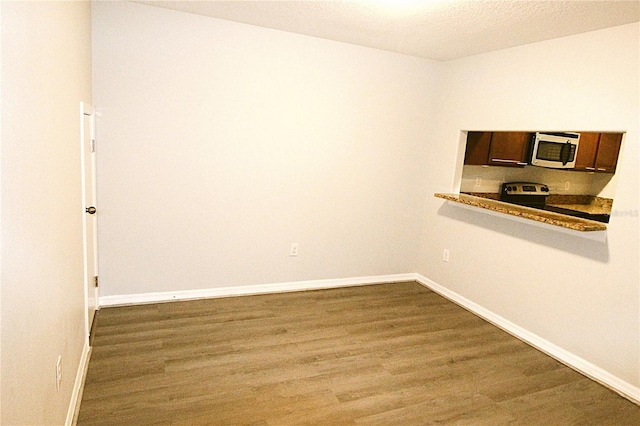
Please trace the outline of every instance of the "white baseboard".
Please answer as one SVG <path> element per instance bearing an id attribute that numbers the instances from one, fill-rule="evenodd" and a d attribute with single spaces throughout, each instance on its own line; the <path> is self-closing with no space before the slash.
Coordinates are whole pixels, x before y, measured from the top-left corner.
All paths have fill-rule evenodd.
<path id="1" fill-rule="evenodd" d="M 485 308 L 440 285 L 417 273 L 415 281 L 479 316 L 514 336 L 599 383 L 607 387 L 635 403 L 640 405 L 640 388 L 629 383 L 617 377 L 597 366 L 521 327 L 513 323 Z"/>
<path id="2" fill-rule="evenodd" d="M 146 293 L 125 295 L 103 296 L 98 299 L 101 307 L 129 305 L 210 298 L 277 293 L 345 287 L 377 284 L 410 281 L 416 281 L 416 273 L 402 274 L 335 279 L 315 280 L 279 283 L 203 289 L 178 291 Z"/>
<path id="3" fill-rule="evenodd" d="M 73 390 L 66 417 L 65 426 L 72 426 L 76 424 L 77 419 L 77 415 L 79 411 L 84 385 L 90 357 L 90 347 L 87 339 L 84 346 L 77 372 Z"/>

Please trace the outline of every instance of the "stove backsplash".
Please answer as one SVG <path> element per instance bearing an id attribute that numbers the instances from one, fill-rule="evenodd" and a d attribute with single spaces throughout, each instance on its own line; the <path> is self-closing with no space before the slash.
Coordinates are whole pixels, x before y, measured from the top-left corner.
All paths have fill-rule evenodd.
<path id="1" fill-rule="evenodd" d="M 615 191 L 614 175 L 602 173 L 593 173 L 542 168 L 533 166 L 526 166 L 522 168 L 508 167 L 496 167 L 474 166 L 465 165 L 463 169 L 460 192 L 483 192 L 498 193 L 503 182 L 534 182 L 548 185 L 552 194 L 590 195 L 612 198 Z"/>

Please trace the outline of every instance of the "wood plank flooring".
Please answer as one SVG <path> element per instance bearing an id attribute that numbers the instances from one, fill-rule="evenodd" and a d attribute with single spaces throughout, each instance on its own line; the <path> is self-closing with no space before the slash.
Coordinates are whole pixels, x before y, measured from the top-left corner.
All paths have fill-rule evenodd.
<path id="1" fill-rule="evenodd" d="M 170 303 L 104 309 L 100 311 L 77 425 L 416 425 L 439 424 L 485 425 L 640 425 L 639 407 L 416 283 L 410 282 L 327 290 Z"/>

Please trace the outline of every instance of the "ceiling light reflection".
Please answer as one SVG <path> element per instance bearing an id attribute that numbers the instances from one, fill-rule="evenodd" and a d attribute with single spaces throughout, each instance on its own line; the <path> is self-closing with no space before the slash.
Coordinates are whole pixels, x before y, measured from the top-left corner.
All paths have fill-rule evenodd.
<path id="1" fill-rule="evenodd" d="M 429 7 L 433 7 L 434 4 L 443 3 L 447 1 L 451 2 L 453 0 L 359 0 L 358 3 L 372 7 L 384 13 L 385 15 L 393 17 L 399 17 L 414 14 Z"/>

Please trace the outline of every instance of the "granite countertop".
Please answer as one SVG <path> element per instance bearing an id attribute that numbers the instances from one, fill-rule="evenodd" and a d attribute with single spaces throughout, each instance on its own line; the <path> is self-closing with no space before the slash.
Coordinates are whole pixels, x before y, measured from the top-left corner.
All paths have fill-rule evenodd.
<path id="1" fill-rule="evenodd" d="M 600 222 L 569 216 L 563 214 L 551 212 L 504 202 L 498 201 L 498 194 L 483 193 L 479 194 L 474 193 L 468 194 L 457 194 L 435 193 L 435 197 L 459 203 L 493 211 L 549 224 L 582 232 L 599 231 L 607 230 L 606 224 Z M 549 200 L 548 204 L 566 208 L 570 208 L 574 209 L 578 206 L 588 212 L 604 212 L 609 213 L 611 210 L 611 204 L 605 199 L 600 199 L 592 196 L 589 203 L 582 203 L 583 199 L 558 198 Z M 558 203 L 558 201 L 568 201 L 567 203 L 563 202 Z M 562 197 L 575 197 L 573 196 L 559 196 Z"/>
<path id="2" fill-rule="evenodd" d="M 546 205 L 593 214 L 611 214 L 613 200 L 611 199 L 587 195 L 576 195 L 552 194 L 547 197 Z M 495 200 L 499 200 L 499 193 L 465 192 L 463 194 Z"/>
<path id="3" fill-rule="evenodd" d="M 583 199 L 571 199 L 571 196 L 550 196 L 546 204 L 549 205 L 583 212 L 591 214 L 611 214 L 612 206 L 612 199 L 589 196 L 583 196 Z"/>

